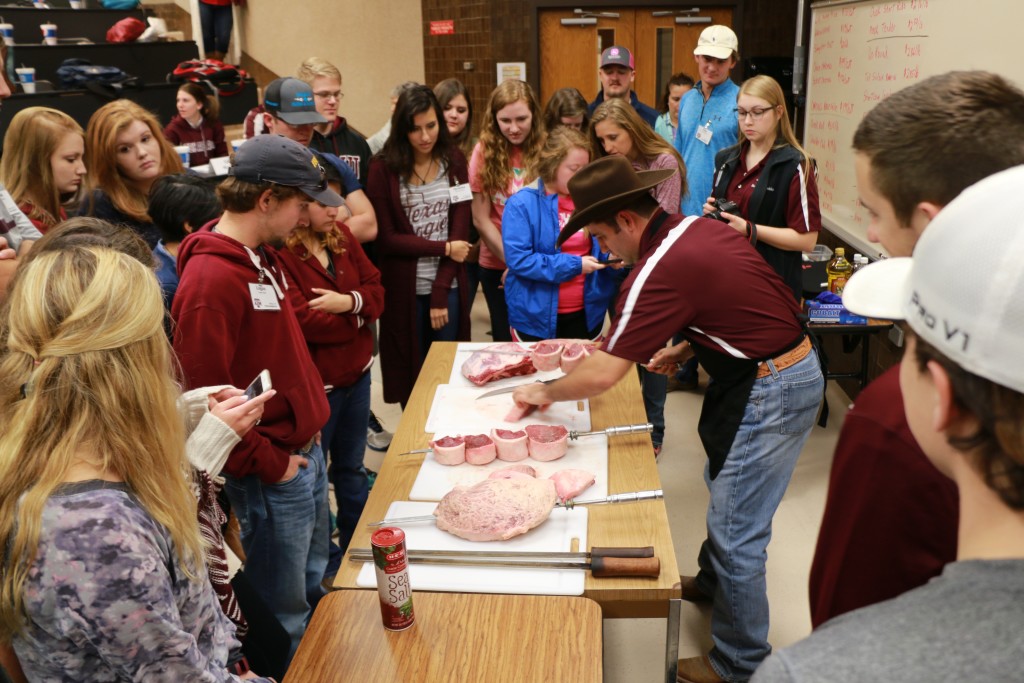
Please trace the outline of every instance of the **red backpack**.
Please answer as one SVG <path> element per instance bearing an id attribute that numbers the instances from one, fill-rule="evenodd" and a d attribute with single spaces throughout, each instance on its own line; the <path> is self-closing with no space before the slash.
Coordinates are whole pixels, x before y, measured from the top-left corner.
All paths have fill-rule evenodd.
<path id="1" fill-rule="evenodd" d="M 232 96 L 241 92 L 246 81 L 249 77 L 246 71 L 236 66 L 212 59 L 186 61 L 177 65 L 172 73 L 168 75 L 167 80 L 172 83 L 179 83 L 187 81 L 209 83 L 217 92 L 221 96 Z"/>

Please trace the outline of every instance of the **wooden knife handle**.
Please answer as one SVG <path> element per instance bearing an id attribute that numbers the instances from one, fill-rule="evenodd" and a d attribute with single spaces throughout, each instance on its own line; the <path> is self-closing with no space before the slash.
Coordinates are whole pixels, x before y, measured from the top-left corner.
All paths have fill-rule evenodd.
<path id="1" fill-rule="evenodd" d="M 592 557 L 591 568 L 593 576 L 597 578 L 620 577 L 630 576 L 637 577 L 649 577 L 656 578 L 660 576 L 660 561 L 658 557 L 641 558 L 599 557 Z"/>
<path id="2" fill-rule="evenodd" d="M 592 558 L 603 557 L 635 558 L 649 558 L 654 557 L 654 550 L 653 546 L 647 546 L 645 547 L 595 547 L 591 548 L 590 553 Z"/>

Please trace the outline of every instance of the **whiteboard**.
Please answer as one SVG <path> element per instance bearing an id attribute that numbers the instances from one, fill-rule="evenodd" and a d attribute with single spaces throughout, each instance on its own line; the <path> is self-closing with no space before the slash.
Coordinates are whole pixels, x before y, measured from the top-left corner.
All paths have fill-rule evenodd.
<path id="1" fill-rule="evenodd" d="M 820 207 L 824 226 L 862 253 L 875 257 L 884 254 L 881 246 L 867 241 L 868 213 L 858 204 L 851 139 L 860 121 L 873 106 L 892 93 L 928 77 L 953 70 L 982 69 L 999 73 L 1021 88 L 1024 83 L 1024 52 L 1021 28 L 1024 23 L 1024 3 L 1005 0 L 902 0 L 885 2 L 840 0 L 812 4 L 804 147 L 817 160 Z"/>

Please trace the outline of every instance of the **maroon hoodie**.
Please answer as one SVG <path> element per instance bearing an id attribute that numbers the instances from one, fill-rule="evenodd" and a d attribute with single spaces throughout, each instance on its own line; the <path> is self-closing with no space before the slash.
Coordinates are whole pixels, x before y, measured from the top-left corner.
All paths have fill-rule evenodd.
<path id="1" fill-rule="evenodd" d="M 228 155 L 224 126 L 218 121 L 211 121 L 204 117 L 198 127 L 194 127 L 179 115 L 176 115 L 164 129 L 164 136 L 174 145 L 187 145 L 189 149 L 189 165 L 194 167 L 207 164 L 211 158 L 223 157 Z"/>
<path id="2" fill-rule="evenodd" d="M 286 290 L 288 284 L 273 249 L 266 247 L 254 250 L 271 275 L 264 275 L 263 283 L 271 285 L 271 276 L 285 296 L 279 300 L 280 310 L 255 310 L 248 285 L 260 282 L 259 272 L 242 244 L 213 230 L 216 220 L 186 238 L 181 244 L 177 264 L 180 281 L 171 312 L 175 322 L 174 345 L 188 388 L 225 384 L 245 388 L 264 368 L 269 370 L 276 395 L 267 403 L 259 425 L 251 430 L 231 452 L 224 471 L 235 477 L 254 475 L 267 483 L 278 482 L 289 465 L 289 453 L 306 445 L 326 422 L 330 414 L 321 378 L 311 358 Z"/>

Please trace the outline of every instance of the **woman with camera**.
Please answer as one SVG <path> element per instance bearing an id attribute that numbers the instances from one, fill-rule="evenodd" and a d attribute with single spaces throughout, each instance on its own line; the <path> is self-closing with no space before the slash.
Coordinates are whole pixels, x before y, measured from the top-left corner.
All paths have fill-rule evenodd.
<path id="1" fill-rule="evenodd" d="M 814 163 L 797 141 L 791 126 L 782 90 L 773 78 L 761 75 L 745 81 L 740 89 L 737 100 L 737 114 L 739 122 L 739 143 L 716 154 L 713 194 L 703 206 L 704 214 L 711 214 L 750 238 L 765 259 L 791 289 L 798 302 L 802 297 L 801 252 L 813 250 L 821 224 Z M 731 212 L 725 205 L 727 199 L 738 207 Z"/>

